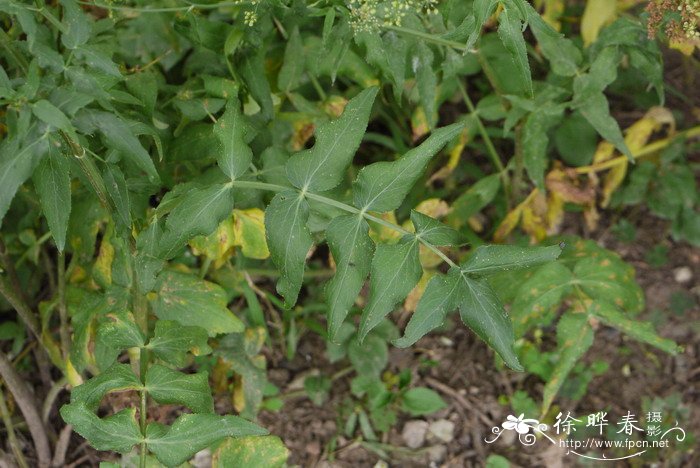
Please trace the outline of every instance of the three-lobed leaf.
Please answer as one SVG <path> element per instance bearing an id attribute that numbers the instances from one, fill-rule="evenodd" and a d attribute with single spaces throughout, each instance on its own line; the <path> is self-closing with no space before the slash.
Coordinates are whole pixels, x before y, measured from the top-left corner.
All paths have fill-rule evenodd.
<path id="1" fill-rule="evenodd" d="M 227 104 L 225 112 L 218 120 L 213 128 L 213 133 L 219 140 L 222 146 L 221 150 L 217 153 L 217 162 L 220 168 L 231 180 L 235 180 L 247 172 L 252 161 L 253 155 L 252 151 L 248 145 L 246 139 L 249 132 L 249 126 L 247 125 L 238 99 L 231 99 Z"/>
<path id="2" fill-rule="evenodd" d="M 326 292 L 328 308 L 328 320 L 329 340 L 335 341 L 339 331 L 349 311 L 361 289 L 370 270 L 371 258 L 375 247 L 369 236 L 369 227 L 366 221 L 360 215 L 347 215 L 333 218 L 326 231 L 326 238 L 336 265 L 336 273 L 326 286 Z"/>
<path id="3" fill-rule="evenodd" d="M 370 284 L 370 290 L 368 302 L 364 309 L 361 319 L 359 333 L 359 340 L 363 341 L 369 332 L 383 321 L 386 316 L 391 312 L 398 302 L 404 299 L 418 282 L 423 274 L 419 256 L 418 242 L 415 240 L 393 245 L 382 244 L 378 245 L 371 263 Z"/>
<path id="4" fill-rule="evenodd" d="M 157 278 L 154 295 L 151 299 L 151 303 L 154 313 L 162 320 L 173 320 L 185 326 L 195 326 L 204 328 L 212 336 L 224 333 L 238 333 L 243 331 L 245 325 L 227 307 L 227 299 L 225 291 L 219 285 L 200 279 L 193 275 L 172 271 L 164 271 Z"/>
<path id="5" fill-rule="evenodd" d="M 296 303 L 302 283 L 306 256 L 313 243 L 309 230 L 306 224 L 309 216 L 309 206 L 304 197 L 293 191 L 287 191 L 276 195 L 267 207 L 265 215 L 265 227 L 268 245 L 273 263 L 282 272 L 277 284 L 277 291 L 284 297 L 286 306 L 291 307 Z"/>
<path id="6" fill-rule="evenodd" d="M 176 419 L 172 426 L 167 427 L 157 423 L 151 423 L 147 426 L 146 435 L 148 449 L 157 457 L 160 462 L 168 466 L 176 466 L 187 461 L 197 452 L 227 437 L 239 437 L 263 435 L 267 435 L 268 431 L 255 424 L 236 416 L 220 416 L 212 414 L 183 414 Z"/>
<path id="7" fill-rule="evenodd" d="M 152 364 L 146 374 L 144 387 L 150 396 L 158 403 L 183 405 L 198 413 L 214 413 L 214 403 L 209 385 L 207 372 L 188 374 L 183 373 L 158 364 Z"/>
<path id="8" fill-rule="evenodd" d="M 464 123 L 456 123 L 436 130 L 421 145 L 409 151 L 396 161 L 375 163 L 365 167 L 361 170 L 353 186 L 354 192 L 354 203 L 357 208 L 366 211 L 386 212 L 398 208 L 412 187 L 422 174 L 431 158 L 463 130 Z"/>
<path id="9" fill-rule="evenodd" d="M 320 125 L 316 133 L 316 142 L 313 148 L 299 152 L 291 156 L 286 165 L 286 171 L 289 181 L 296 187 L 303 190 L 318 191 L 325 191 L 336 187 L 343 179 L 345 172 L 360 144 L 365 132 L 374 100 L 378 91 L 377 87 L 371 87 L 363 91 L 348 102 L 342 115 L 337 119 Z"/>

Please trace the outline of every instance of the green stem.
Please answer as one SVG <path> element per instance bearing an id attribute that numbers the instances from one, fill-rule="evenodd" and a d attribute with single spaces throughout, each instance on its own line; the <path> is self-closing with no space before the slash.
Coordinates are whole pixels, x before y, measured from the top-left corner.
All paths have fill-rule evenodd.
<path id="1" fill-rule="evenodd" d="M 7 439 L 18 465 L 22 468 L 28 468 L 29 466 L 21 450 L 17 441 L 13 423 L 6 403 L 2 389 L 0 387 L 0 413 L 7 431 Z"/>
<path id="2" fill-rule="evenodd" d="M 71 342 L 68 330 L 68 322 L 66 305 L 65 300 L 65 287 L 66 283 L 65 278 L 65 254 L 61 251 L 58 255 L 57 269 L 58 271 L 57 277 L 59 318 L 60 322 L 60 338 L 62 354 L 64 360 L 67 361 L 69 355 Z"/>
<path id="3" fill-rule="evenodd" d="M 479 133 L 483 140 L 490 158 L 497 169 L 501 178 L 509 207 L 511 202 L 510 198 L 510 179 L 507 171 L 504 166 L 498 153 L 483 123 L 473 102 L 468 94 L 466 89 L 460 80 L 456 80 L 463 99 L 470 113 L 470 115 L 474 117 Z"/>
<path id="4" fill-rule="evenodd" d="M 390 30 L 402 34 L 413 36 L 435 44 L 450 47 L 465 53 L 470 52 L 474 52 L 467 49 L 466 45 L 458 42 L 445 39 L 427 33 L 407 28 L 396 26 L 384 26 L 384 29 Z"/>
<path id="5" fill-rule="evenodd" d="M 25 76 L 28 70 L 28 64 L 24 57 L 14 48 L 14 43 L 12 39 L 1 27 L 0 30 L 0 42 L 5 49 L 17 64 L 17 65 Z"/>
<path id="6" fill-rule="evenodd" d="M 365 211 L 339 201 L 320 195 L 309 192 L 300 192 L 295 188 L 255 181 L 232 181 L 231 184 L 236 187 L 271 191 L 278 192 L 288 190 L 292 190 L 301 193 L 307 198 L 332 206 L 347 212 L 361 216 L 368 220 L 372 221 L 397 232 L 403 235 L 407 235 L 415 237 L 416 239 L 439 257 L 446 263 L 452 267 L 459 267 L 454 262 L 435 246 L 414 233 L 410 232 L 395 224 L 370 214 Z"/>
<path id="7" fill-rule="evenodd" d="M 189 6 L 175 7 L 151 8 L 145 8 L 125 6 L 119 6 L 109 5 L 96 2 L 80 1 L 76 2 L 83 5 L 93 6 L 109 10 L 126 11 L 134 11 L 142 13 L 154 13 L 187 11 L 195 9 L 200 9 L 204 10 L 238 6 L 245 4 L 252 4 L 252 1 L 240 1 L 233 1 L 210 4 L 199 4 L 187 2 Z"/>

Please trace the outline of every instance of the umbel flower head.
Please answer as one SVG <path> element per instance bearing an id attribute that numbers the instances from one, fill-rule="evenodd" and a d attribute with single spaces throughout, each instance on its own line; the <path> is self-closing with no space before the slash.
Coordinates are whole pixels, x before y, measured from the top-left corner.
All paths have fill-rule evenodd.
<path id="1" fill-rule="evenodd" d="M 437 8 L 438 0 L 347 0 L 346 3 L 351 15 L 351 26 L 355 32 L 377 31 L 381 26 L 402 26 L 404 18 L 410 13 L 421 14 L 437 14 Z"/>
<path id="2" fill-rule="evenodd" d="M 664 31 L 670 40 L 674 42 L 685 42 L 699 40 L 700 36 L 699 24 L 700 20 L 700 0 L 651 0 L 646 9 L 649 14 L 648 30 L 650 39 L 655 37 L 659 29 L 665 25 Z"/>

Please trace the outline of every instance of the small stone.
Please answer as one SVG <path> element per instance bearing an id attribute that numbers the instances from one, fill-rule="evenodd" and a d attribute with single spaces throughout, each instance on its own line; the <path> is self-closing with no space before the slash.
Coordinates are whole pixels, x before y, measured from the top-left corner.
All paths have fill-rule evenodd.
<path id="1" fill-rule="evenodd" d="M 318 441 L 314 440 L 306 444 L 305 450 L 307 454 L 311 455 L 312 456 L 316 456 L 320 454 L 321 453 L 321 449 L 320 444 Z"/>
<path id="2" fill-rule="evenodd" d="M 682 266 L 673 270 L 674 276 L 675 281 L 680 284 L 684 284 L 690 282 L 693 277 L 693 273 L 690 267 L 686 266 Z"/>
<path id="3" fill-rule="evenodd" d="M 405 423 L 402 432 L 402 437 L 408 448 L 415 449 L 420 447 L 424 444 L 429 425 L 426 421 L 420 420 L 413 420 Z"/>
<path id="4" fill-rule="evenodd" d="M 434 445 L 427 448 L 428 453 L 429 461 L 434 463 L 438 463 L 442 462 L 445 458 L 447 454 L 447 447 L 444 445 Z"/>
<path id="5" fill-rule="evenodd" d="M 429 430 L 430 434 L 439 440 L 443 442 L 448 443 L 452 441 L 454 437 L 454 432 L 455 426 L 453 422 L 445 419 L 441 419 L 431 423 L 429 426 Z"/>
<path id="6" fill-rule="evenodd" d="M 440 337 L 440 341 L 443 346 L 450 347 L 454 346 L 454 341 L 447 337 Z"/>

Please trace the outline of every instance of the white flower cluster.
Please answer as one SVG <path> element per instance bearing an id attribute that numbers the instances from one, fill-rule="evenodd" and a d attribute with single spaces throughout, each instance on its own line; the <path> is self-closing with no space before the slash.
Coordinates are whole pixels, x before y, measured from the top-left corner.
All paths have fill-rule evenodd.
<path id="1" fill-rule="evenodd" d="M 678 7 L 678 9 L 681 13 L 683 19 L 682 26 L 684 32 L 687 38 L 692 39 L 700 39 L 700 32 L 698 29 L 698 21 L 700 18 L 700 0 L 683 0 Z"/>
<path id="2" fill-rule="evenodd" d="M 355 32 L 371 31 L 375 31 L 384 26 L 402 26 L 403 21 L 408 13 L 413 12 L 420 14 L 437 14 L 437 8 L 438 0 L 347 0 L 346 2 L 351 14 L 351 26 Z"/>

